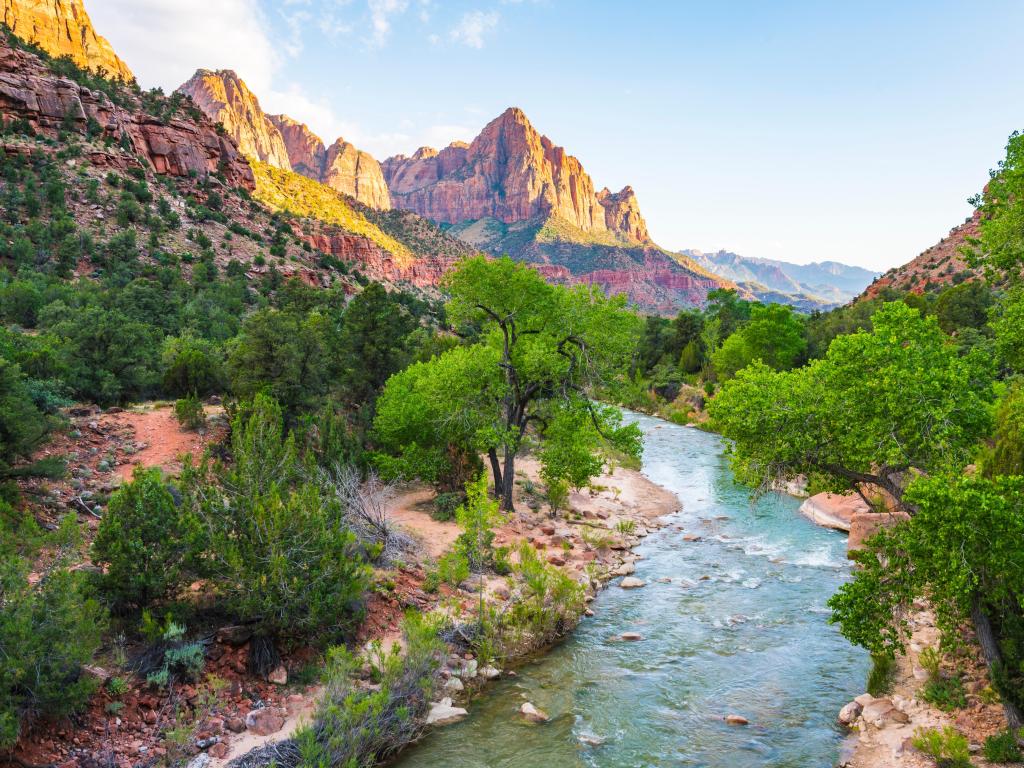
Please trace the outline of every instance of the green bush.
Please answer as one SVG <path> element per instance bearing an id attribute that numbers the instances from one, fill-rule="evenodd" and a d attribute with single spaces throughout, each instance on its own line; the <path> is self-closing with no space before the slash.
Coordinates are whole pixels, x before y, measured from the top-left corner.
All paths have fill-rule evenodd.
<path id="1" fill-rule="evenodd" d="M 951 726 L 947 726 L 941 731 L 934 729 L 917 729 L 912 739 L 913 747 L 932 758 L 943 768 L 971 768 L 969 746 L 966 738 Z"/>
<path id="2" fill-rule="evenodd" d="M 867 692 L 873 696 L 879 697 L 890 692 L 896 670 L 896 662 L 892 656 L 883 653 L 871 654 L 872 665 L 867 680 Z"/>
<path id="3" fill-rule="evenodd" d="M 947 677 L 939 676 L 928 681 L 922 691 L 922 698 L 940 709 L 947 711 L 965 708 L 967 704 L 966 694 L 961 677 L 957 675 Z"/>
<path id="4" fill-rule="evenodd" d="M 206 418 L 202 403 L 196 395 L 192 394 L 184 398 L 177 400 L 175 404 L 175 415 L 177 420 L 185 429 L 192 430 L 197 430 L 204 426 L 206 422 Z"/>
<path id="5" fill-rule="evenodd" d="M 1024 753 L 1021 749 L 1016 736 L 1013 732 L 1008 730 L 987 737 L 983 746 L 983 755 L 987 761 L 997 763 L 1015 763 L 1024 762 Z"/>
<path id="6" fill-rule="evenodd" d="M 162 385 L 169 394 L 180 396 L 194 394 L 201 397 L 219 392 L 223 387 L 225 378 L 221 352 L 213 342 L 188 335 L 177 337 L 169 337 L 164 342 L 161 358 L 162 376 Z"/>
<path id="7" fill-rule="evenodd" d="M 67 716 L 83 709 L 96 686 L 96 680 L 81 673 L 81 666 L 91 661 L 100 644 L 101 633 L 105 624 L 105 614 L 96 602 L 84 597 L 81 575 L 59 568 L 49 572 L 35 587 L 27 581 L 28 562 L 0 548 L 0 654 L 3 658 L 0 668 L 0 750 L 13 747 L 24 726 L 39 718 Z"/>
<path id="8" fill-rule="evenodd" d="M 116 605 L 143 607 L 153 602 L 173 595 L 192 574 L 199 562 L 203 546 L 202 530 L 198 520 L 189 509 L 177 506 L 158 469 L 137 468 L 132 480 L 114 493 L 99 526 L 92 550 L 94 562 L 107 568 L 100 582 L 104 592 L 110 596 Z"/>
<path id="9" fill-rule="evenodd" d="M 329 653 L 324 679 L 324 690 L 312 724 L 295 735 L 295 750 L 285 748 L 290 757 L 279 761 L 285 765 L 365 767 L 379 765 L 422 734 L 423 720 L 433 696 L 434 683 L 446 646 L 438 639 L 438 624 L 431 618 L 409 613 L 403 622 L 404 654 L 394 645 L 390 652 L 375 654 L 374 664 L 379 682 L 376 689 L 368 689 L 355 683 L 355 677 L 363 662 L 343 648 L 334 648 Z"/>
<path id="10" fill-rule="evenodd" d="M 431 512 L 431 517 L 435 520 L 443 522 L 448 522 L 454 520 L 456 515 L 456 511 L 463 501 L 463 494 L 459 493 L 438 493 L 433 501 L 433 508 Z"/>

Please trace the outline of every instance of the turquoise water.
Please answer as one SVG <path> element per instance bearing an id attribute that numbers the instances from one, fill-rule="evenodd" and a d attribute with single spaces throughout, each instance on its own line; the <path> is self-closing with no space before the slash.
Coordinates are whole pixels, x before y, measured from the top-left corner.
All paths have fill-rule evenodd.
<path id="1" fill-rule="evenodd" d="M 592 604 L 597 616 L 585 620 L 570 639 L 535 663 L 520 668 L 518 677 L 501 680 L 469 706 L 471 716 L 461 723 L 434 731 L 397 761 L 402 768 L 518 768 L 664 766 L 813 768 L 835 765 L 842 735 L 834 724 L 838 708 L 862 691 L 869 663 L 865 654 L 849 645 L 827 621 L 826 599 L 849 575 L 843 536 L 813 525 L 797 514 L 798 500 L 772 493 L 751 506 L 747 491 L 733 484 L 718 436 L 643 416 L 631 416 L 644 430 L 643 473 L 679 496 L 684 507 L 668 527 L 644 539 L 636 575 L 648 582 L 641 590 L 606 589 Z M 515 712 L 528 699 L 553 718 L 545 725 L 525 725 Z M 612 641 L 612 636 L 628 630 L 642 632 L 644 641 L 629 643 Z M 721 719 L 732 712 L 750 719 L 748 727 L 727 726 Z M 676 525 L 701 536 L 702 541 L 685 543 Z M 580 737 L 602 738 L 600 746 L 584 746 Z"/>

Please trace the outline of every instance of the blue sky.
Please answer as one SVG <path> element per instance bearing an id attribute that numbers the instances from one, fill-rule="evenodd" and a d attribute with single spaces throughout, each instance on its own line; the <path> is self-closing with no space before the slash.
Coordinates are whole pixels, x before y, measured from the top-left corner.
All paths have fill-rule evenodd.
<path id="1" fill-rule="evenodd" d="M 803 261 L 833 259 L 881 270 L 908 261 L 971 213 L 965 199 L 981 188 L 1012 130 L 1024 127 L 1024 67 L 1019 66 L 1019 32 L 1024 26 L 1024 2 L 619 2 L 563 0 L 85 0 L 95 25 L 134 69 L 143 85 L 174 88 L 198 67 L 234 67 L 256 92 L 267 111 L 283 111 L 310 124 L 328 143 L 340 134 L 379 158 L 471 137 L 510 104 L 522 107 L 537 128 L 580 158 L 598 188 L 633 185 L 655 241 L 669 248 L 731 249 L 742 254 Z"/>

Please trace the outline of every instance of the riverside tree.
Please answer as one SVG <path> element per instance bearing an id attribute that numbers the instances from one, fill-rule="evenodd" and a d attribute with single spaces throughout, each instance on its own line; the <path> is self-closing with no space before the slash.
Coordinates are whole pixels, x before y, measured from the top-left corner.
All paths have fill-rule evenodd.
<path id="1" fill-rule="evenodd" d="M 593 287 L 581 286 L 570 288 L 550 285 L 534 270 L 505 258 L 494 260 L 478 257 L 466 260 L 446 277 L 445 285 L 451 296 L 447 315 L 456 326 L 469 329 L 472 342 L 415 365 L 389 380 L 379 401 L 374 431 L 383 446 L 404 461 L 405 474 L 435 478 L 452 469 L 451 455 L 474 457 L 478 452 L 487 455 L 496 495 L 506 511 L 512 509 L 516 459 L 531 426 L 543 445 L 552 424 L 564 424 L 568 414 L 583 414 L 572 442 L 561 437 L 556 443 L 578 454 L 581 445 L 592 455 L 609 446 L 636 456 L 640 448 L 636 427 L 622 427 L 620 411 L 595 404 L 590 398 L 594 388 L 625 371 L 642 326 L 638 317 L 626 308 L 624 297 L 607 298 Z M 541 451 L 545 467 L 553 466 L 563 451 Z M 576 460 L 565 463 L 578 473 L 580 463 Z"/>

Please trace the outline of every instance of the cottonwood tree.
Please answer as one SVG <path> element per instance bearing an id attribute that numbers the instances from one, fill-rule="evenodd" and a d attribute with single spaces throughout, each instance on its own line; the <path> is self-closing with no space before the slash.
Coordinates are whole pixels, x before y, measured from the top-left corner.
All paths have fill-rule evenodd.
<path id="1" fill-rule="evenodd" d="M 607 298 L 596 288 L 584 286 L 569 288 L 547 284 L 534 270 L 505 258 L 494 260 L 478 257 L 465 260 L 445 278 L 445 286 L 452 298 L 447 306 L 448 317 L 456 326 L 471 329 L 473 341 L 414 366 L 389 380 L 379 401 L 375 430 L 383 445 L 406 459 L 408 473 L 422 475 L 443 470 L 447 455 L 479 452 L 487 456 L 495 493 L 505 510 L 512 510 L 516 460 L 530 429 L 543 444 L 550 424 L 564 421 L 566 413 L 583 413 L 575 449 L 582 442 L 593 452 L 611 446 L 635 455 L 640 451 L 637 429 L 621 426 L 621 412 L 595 403 L 590 398 L 598 385 L 625 371 L 642 325 L 638 317 L 626 308 L 624 297 Z"/>

